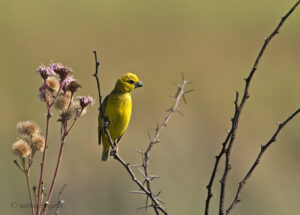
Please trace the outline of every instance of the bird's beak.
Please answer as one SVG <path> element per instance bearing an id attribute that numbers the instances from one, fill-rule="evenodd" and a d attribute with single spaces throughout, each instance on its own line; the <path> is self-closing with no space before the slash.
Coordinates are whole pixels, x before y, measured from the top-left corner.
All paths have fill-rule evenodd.
<path id="1" fill-rule="evenodd" d="M 135 84 L 135 88 L 143 87 L 143 85 L 141 81 L 139 81 Z"/>

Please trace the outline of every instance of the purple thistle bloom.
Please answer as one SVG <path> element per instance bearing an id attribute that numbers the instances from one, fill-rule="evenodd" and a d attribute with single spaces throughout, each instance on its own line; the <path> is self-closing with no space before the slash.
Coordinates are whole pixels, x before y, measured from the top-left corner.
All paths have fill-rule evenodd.
<path id="1" fill-rule="evenodd" d="M 82 108 L 82 109 L 86 107 L 86 106 L 90 104 L 92 105 L 96 102 L 95 101 L 91 96 L 79 96 L 75 99 L 79 100 L 80 104 L 80 105 Z"/>
<path id="2" fill-rule="evenodd" d="M 50 67 L 53 71 L 57 70 L 62 69 L 65 67 L 61 64 L 57 63 L 52 63 L 51 65 L 50 63 Z"/>
<path id="3" fill-rule="evenodd" d="M 63 81 L 72 73 L 71 69 L 70 69 L 66 67 L 61 64 L 57 63 L 52 63 L 50 66 L 51 69 L 55 71 L 54 72 L 58 74 L 60 78 L 61 81 Z"/>
<path id="4" fill-rule="evenodd" d="M 62 86 L 64 87 L 68 85 L 73 81 L 75 81 L 75 80 L 72 76 L 68 76 L 63 80 L 61 82 Z"/>
<path id="5" fill-rule="evenodd" d="M 39 72 L 41 76 L 45 81 L 48 77 L 53 76 L 55 75 L 55 72 L 49 67 L 44 66 L 46 65 L 41 65 L 36 71 L 38 74 Z"/>

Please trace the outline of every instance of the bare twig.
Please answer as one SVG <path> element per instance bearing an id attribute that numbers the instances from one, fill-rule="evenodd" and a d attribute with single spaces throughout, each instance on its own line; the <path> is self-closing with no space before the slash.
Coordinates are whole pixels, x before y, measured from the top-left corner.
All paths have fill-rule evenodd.
<path id="1" fill-rule="evenodd" d="M 208 215 L 209 213 L 209 209 L 210 199 L 211 199 L 213 195 L 211 190 L 212 188 L 217 170 L 220 160 L 224 153 L 225 153 L 227 144 L 230 139 L 230 138 L 232 134 L 234 125 L 233 122 L 235 121 L 231 120 L 232 122 L 232 126 L 230 130 L 231 131 L 227 131 L 227 136 L 225 140 L 222 144 L 222 148 L 219 154 L 215 156 L 216 159 L 209 183 L 207 186 L 208 193 L 207 196 L 205 207 L 205 215 Z M 236 97 L 235 102 L 236 104 L 238 97 L 238 93 L 236 93 Z"/>
<path id="2" fill-rule="evenodd" d="M 25 171 L 22 169 L 17 161 L 18 160 L 15 160 L 13 161 L 16 166 L 23 172 Z"/>
<path id="3" fill-rule="evenodd" d="M 102 104 L 102 100 L 101 87 L 98 75 L 99 75 L 99 70 L 100 62 L 98 60 L 97 55 L 97 51 L 95 50 L 93 50 L 93 52 L 95 59 L 95 73 L 92 75 L 95 77 L 96 81 L 98 94 L 99 101 L 99 105 L 98 112 L 99 110 L 98 116 L 98 120 L 100 120 L 101 116 L 101 111 L 100 109 Z M 101 128 L 99 122 L 98 124 L 98 143 L 99 145 L 101 141 L 100 136 L 100 130 Z"/>
<path id="4" fill-rule="evenodd" d="M 237 191 L 235 197 L 233 201 L 227 210 L 226 209 L 226 214 L 229 215 L 237 203 L 241 201 L 240 197 L 240 193 L 242 190 L 247 181 L 250 177 L 252 173 L 255 169 L 259 163 L 262 156 L 268 147 L 274 142 L 275 142 L 278 135 L 280 131 L 284 128 L 286 124 L 294 118 L 300 112 L 300 108 L 297 110 L 291 115 L 283 122 L 278 124 L 278 127 L 273 135 L 268 142 L 264 145 L 262 145 L 259 153 L 256 159 L 252 165 L 250 169 L 245 176 L 242 181 L 239 182 L 238 190 Z"/>
<path id="5" fill-rule="evenodd" d="M 264 43 L 257 57 L 253 67 L 248 77 L 245 79 L 246 83 L 243 97 L 242 98 L 240 105 L 237 105 L 237 100 L 235 103 L 235 107 L 236 107 L 234 120 L 233 125 L 234 123 L 234 129 L 231 135 L 231 136 L 226 152 L 226 158 L 224 171 L 223 176 L 221 180 L 221 191 L 220 198 L 219 213 L 220 215 L 224 214 L 224 203 L 225 193 L 226 181 L 228 174 L 229 170 L 231 169 L 230 158 L 231 150 L 235 139 L 235 135 L 238 127 L 239 117 L 243 107 L 246 101 L 249 97 L 248 89 L 250 85 L 250 83 L 255 72 L 256 71 L 261 58 L 267 46 L 274 36 L 279 33 L 279 30 L 282 25 L 287 18 L 292 12 L 300 2 L 299 0 L 289 11 L 285 16 L 283 16 L 280 22 L 273 32 L 266 38 Z"/>
<path id="6" fill-rule="evenodd" d="M 222 144 L 222 148 L 220 152 L 216 157 L 215 164 L 207 187 L 208 193 L 207 191 L 207 196 L 205 208 L 205 215 L 209 215 L 209 208 L 210 200 L 212 197 L 212 191 L 211 191 L 219 163 L 220 160 L 223 155 L 226 154 L 226 159 L 225 163 L 224 172 L 221 181 L 221 190 L 219 206 L 219 213 L 220 215 L 224 214 L 224 205 L 226 182 L 227 176 L 229 171 L 231 167 L 230 162 L 230 155 L 233 143 L 234 143 L 237 127 L 238 129 L 238 124 L 241 112 L 246 101 L 249 97 L 248 90 L 253 76 L 258 67 L 260 60 L 263 55 L 265 50 L 269 43 L 276 34 L 278 34 L 281 27 L 284 23 L 287 18 L 289 17 L 299 4 L 300 0 L 298 0 L 294 6 L 288 11 L 286 15 L 282 17 L 280 22 L 272 33 L 266 38 L 265 37 L 264 43 L 256 58 L 256 59 L 249 75 L 245 80 L 245 86 L 243 96 L 241 100 L 240 104 L 238 104 L 238 93 L 236 94 L 235 107 L 235 111 L 234 116 L 232 119 L 232 124 L 231 128 L 227 133 L 225 140 Z"/>
<path id="7" fill-rule="evenodd" d="M 95 59 L 95 73 L 93 75 L 96 79 L 97 87 L 98 91 L 99 105 L 100 105 L 99 108 L 102 104 L 102 101 L 101 88 L 99 79 L 98 74 L 99 69 L 98 71 L 98 69 L 100 65 L 100 61 L 99 63 L 97 56 L 97 51 L 95 50 L 93 50 L 94 55 Z"/>

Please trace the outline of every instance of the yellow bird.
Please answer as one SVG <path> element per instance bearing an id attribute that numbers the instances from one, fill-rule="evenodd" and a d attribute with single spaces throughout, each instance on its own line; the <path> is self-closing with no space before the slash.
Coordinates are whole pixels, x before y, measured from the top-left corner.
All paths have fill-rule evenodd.
<path id="1" fill-rule="evenodd" d="M 113 90 L 104 100 L 100 108 L 99 120 L 98 135 L 99 137 L 98 142 L 100 146 L 102 140 L 103 145 L 102 160 L 105 161 L 108 159 L 110 144 L 108 137 L 104 130 L 104 121 L 108 121 L 108 127 L 107 127 L 113 141 L 119 142 L 127 128 L 130 120 L 132 109 L 132 102 L 131 93 L 134 89 L 139 87 L 143 87 L 142 83 L 135 74 L 130 73 L 126 73 L 118 79 Z"/>

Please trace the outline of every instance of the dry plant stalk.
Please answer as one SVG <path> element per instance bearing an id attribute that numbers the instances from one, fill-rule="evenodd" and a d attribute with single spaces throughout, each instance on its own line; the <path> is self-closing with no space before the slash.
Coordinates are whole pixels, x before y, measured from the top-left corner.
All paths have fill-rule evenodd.
<path id="1" fill-rule="evenodd" d="M 85 97 L 79 96 L 74 100 L 74 96 L 81 86 L 71 75 L 72 74 L 72 70 L 60 64 L 52 63 L 49 67 L 42 65 L 35 71 L 40 74 L 43 80 L 42 86 L 39 89 L 39 96 L 41 101 L 45 103 L 47 112 L 46 117 L 46 128 L 45 137 L 41 136 L 41 132 L 39 126 L 35 123 L 30 121 L 20 122 L 17 125 L 17 130 L 20 135 L 19 139 L 13 145 L 13 152 L 20 158 L 21 166 L 17 160 L 13 161 L 19 169 L 25 174 L 29 196 L 32 215 L 37 215 L 46 214 L 53 192 L 58 173 L 66 138 L 77 121 L 86 111 L 87 106 L 94 103 L 93 98 L 89 96 Z M 50 120 L 52 116 L 52 108 L 55 107 L 59 112 L 58 122 L 60 123 L 60 137 L 61 143 L 56 166 L 48 194 L 46 196 L 45 189 L 46 189 L 43 177 L 48 146 L 48 142 Z M 36 187 L 31 188 L 30 179 L 30 172 L 35 157 L 36 152 L 43 152 L 42 156 L 40 174 L 39 180 Z M 35 196 L 34 200 L 32 196 L 32 188 Z"/>
<path id="2" fill-rule="evenodd" d="M 230 130 L 227 130 L 227 136 L 222 144 L 222 148 L 218 155 L 216 155 L 216 159 L 211 176 L 209 182 L 207 186 L 207 196 L 205 204 L 205 215 L 209 215 L 209 209 L 210 201 L 212 197 L 212 188 L 220 160 L 225 154 L 225 163 L 223 175 L 220 181 L 221 185 L 220 193 L 219 206 L 219 215 L 223 215 L 225 213 L 224 209 L 224 205 L 226 189 L 227 177 L 229 172 L 231 168 L 230 159 L 231 152 L 235 138 L 238 126 L 239 119 L 243 108 L 246 101 L 249 97 L 248 89 L 249 89 L 251 81 L 257 69 L 262 56 L 263 56 L 264 52 L 272 38 L 279 33 L 280 28 L 284 24 L 286 20 L 293 12 L 299 4 L 300 0 L 298 0 L 294 5 L 281 19 L 281 20 L 272 33 L 266 38 L 262 47 L 258 54 L 251 71 L 249 75 L 245 80 L 245 86 L 242 99 L 240 103 L 238 103 L 239 95 L 236 91 L 236 97 L 234 102 L 235 108 L 235 112 L 233 117 L 231 120 L 232 124 Z M 237 192 L 233 201 L 230 205 L 226 211 L 226 214 L 230 214 L 235 205 L 240 201 L 240 193 L 251 174 L 254 170 L 258 164 L 262 156 L 265 151 L 272 143 L 276 141 L 276 138 L 282 128 L 300 112 L 300 108 L 292 114 L 282 123 L 278 123 L 278 128 L 270 140 L 266 144 L 262 146 L 260 151 L 254 163 L 244 178 L 239 184 Z"/>
<path id="3" fill-rule="evenodd" d="M 106 120 L 104 130 L 109 139 L 111 147 L 111 151 L 110 155 L 116 160 L 123 166 L 130 176 L 132 181 L 136 183 L 136 184 L 140 190 L 130 191 L 128 192 L 138 194 L 142 194 L 146 196 L 146 204 L 138 209 L 143 209 L 152 208 L 157 215 L 162 214 L 168 215 L 167 209 L 161 205 L 165 203 L 159 198 L 160 192 L 156 193 L 152 190 L 151 183 L 154 179 L 158 178 L 158 176 L 150 175 L 149 170 L 150 154 L 152 147 L 160 142 L 159 137 L 161 132 L 167 125 L 167 124 L 174 113 L 177 112 L 182 115 L 178 108 L 179 102 L 182 97 L 186 103 L 185 95 L 193 90 L 185 90 L 186 85 L 191 82 L 185 80 L 182 75 L 182 84 L 177 84 L 177 91 L 173 98 L 176 100 L 174 104 L 167 112 L 169 113 L 164 117 L 164 121 L 156 127 L 154 136 L 152 138 L 148 132 L 149 139 L 149 143 L 145 151 L 140 150 L 136 151 L 142 155 L 142 164 L 130 164 L 123 159 L 120 155 L 117 148 L 117 143 L 113 141 L 107 128 L 108 124 Z M 96 79 L 98 89 L 99 101 L 101 107 L 101 99 L 102 97 L 100 87 L 100 82 L 98 76 L 98 68 L 100 64 L 97 58 L 97 52 L 93 51 L 95 58 L 96 66 L 96 70 L 93 75 Z M 133 170 L 133 168 L 136 168 L 143 178 L 141 181 L 136 175 Z M 148 203 L 149 198 L 151 202 L 149 205 Z M 100 106 L 99 109 L 100 112 Z"/>

